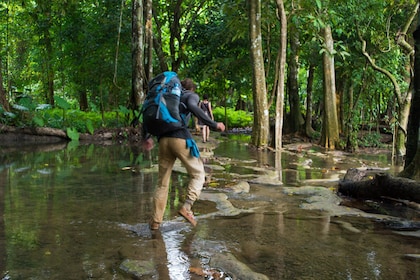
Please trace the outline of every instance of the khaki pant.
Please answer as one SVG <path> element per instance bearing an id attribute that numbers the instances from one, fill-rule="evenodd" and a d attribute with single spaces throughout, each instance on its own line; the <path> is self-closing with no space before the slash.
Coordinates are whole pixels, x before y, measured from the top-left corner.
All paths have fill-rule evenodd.
<path id="1" fill-rule="evenodd" d="M 153 219 L 155 222 L 162 223 L 168 196 L 169 186 L 173 165 L 178 157 L 186 169 L 190 177 L 190 180 L 188 186 L 186 199 L 192 202 L 196 201 L 198 199 L 205 181 L 205 172 L 203 163 L 201 158 L 197 158 L 190 155 L 190 150 L 186 146 L 186 139 L 164 137 L 159 140 L 159 155 L 158 162 L 159 166 L 158 177 L 158 184 L 154 194 L 154 202 Z"/>

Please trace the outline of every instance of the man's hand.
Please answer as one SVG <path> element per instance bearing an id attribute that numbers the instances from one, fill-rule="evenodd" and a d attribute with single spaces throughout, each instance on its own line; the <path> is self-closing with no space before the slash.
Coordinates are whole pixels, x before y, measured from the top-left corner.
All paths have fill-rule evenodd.
<path id="1" fill-rule="evenodd" d="M 143 140 L 141 144 L 142 146 L 143 151 L 149 151 L 154 147 L 154 143 L 153 138 L 148 138 L 145 140 Z"/>
<path id="2" fill-rule="evenodd" d="M 217 129 L 223 132 L 225 130 L 225 126 L 222 122 L 218 122 L 217 125 Z"/>

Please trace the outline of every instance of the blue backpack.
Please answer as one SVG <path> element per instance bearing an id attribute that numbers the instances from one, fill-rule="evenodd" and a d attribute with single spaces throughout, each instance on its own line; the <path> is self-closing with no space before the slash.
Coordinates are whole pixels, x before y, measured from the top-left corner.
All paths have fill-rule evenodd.
<path id="1" fill-rule="evenodd" d="M 185 125 L 180 113 L 180 106 L 186 107 L 181 101 L 182 88 L 180 80 L 175 72 L 167 71 L 158 75 L 151 80 L 148 85 L 148 92 L 142 107 L 141 112 L 143 119 L 143 125 L 147 132 L 155 136 L 161 136 L 167 133 L 178 129 Z"/>

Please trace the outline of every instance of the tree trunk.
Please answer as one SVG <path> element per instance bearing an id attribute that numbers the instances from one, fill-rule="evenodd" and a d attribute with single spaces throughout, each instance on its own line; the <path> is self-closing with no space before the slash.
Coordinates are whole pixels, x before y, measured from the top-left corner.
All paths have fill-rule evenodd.
<path id="1" fill-rule="evenodd" d="M 0 56 L 0 106 L 6 111 L 10 111 L 10 105 L 7 99 L 6 92 L 6 91 L 3 85 L 2 65 L 2 61 Z"/>
<path id="2" fill-rule="evenodd" d="M 144 48 L 143 41 L 144 43 L 143 20 L 143 1 L 139 0 L 133 0 L 132 3 L 132 82 L 131 101 L 131 105 L 132 109 L 137 109 L 140 105 L 144 98 L 144 91 L 143 89 L 146 82 L 144 79 L 144 75 L 143 52 Z"/>
<path id="3" fill-rule="evenodd" d="M 85 111 L 89 110 L 88 109 L 88 103 L 87 92 L 85 88 L 83 86 L 83 89 L 80 89 L 79 92 L 79 106 L 80 110 Z"/>
<path id="4" fill-rule="evenodd" d="M 353 121 L 354 99 L 354 89 L 352 80 L 350 78 L 350 84 L 347 93 L 347 98 L 346 102 L 348 105 L 347 111 L 348 111 L 346 118 L 345 116 L 346 122 L 345 120 L 346 125 L 345 129 L 346 141 L 346 150 L 351 152 L 355 152 L 358 148 L 356 139 L 358 139 L 355 130 L 354 132 Z"/>
<path id="5" fill-rule="evenodd" d="M 153 12 L 152 13 L 153 1 L 151 0 L 147 0 L 146 2 L 145 13 L 146 17 L 145 26 L 146 33 L 145 31 L 145 77 L 146 81 L 149 81 L 153 76 L 153 30 L 152 26 Z M 146 89 L 147 83 L 144 83 L 143 88 Z"/>
<path id="6" fill-rule="evenodd" d="M 405 162 L 404 171 L 399 175 L 406 177 L 415 179 L 420 181 L 420 109 L 419 111 L 420 105 L 420 13 L 418 17 L 417 27 L 413 34 L 415 41 L 414 77 L 413 80 L 414 85 L 414 89 L 412 99 L 410 112 L 407 129 L 407 144 L 406 146 L 407 150 Z"/>
<path id="7" fill-rule="evenodd" d="M 264 59 L 262 53 L 261 22 L 261 0 L 249 0 L 249 20 L 250 46 L 251 60 L 253 72 L 253 83 L 254 117 L 254 123 L 251 142 L 255 146 L 259 148 L 266 148 L 268 144 L 269 128 L 269 117 L 267 105 L 267 95 L 264 65 Z"/>
<path id="8" fill-rule="evenodd" d="M 321 141 L 321 145 L 327 149 L 334 150 L 339 143 L 339 133 L 337 113 L 336 102 L 335 70 L 334 66 L 333 45 L 333 40 L 330 26 L 326 26 L 323 30 L 323 35 L 325 43 L 325 50 L 323 54 L 323 59 L 324 87 L 324 105 L 323 120 Z"/>
<path id="9" fill-rule="evenodd" d="M 278 152 L 282 147 L 282 140 L 283 118 L 284 90 L 285 70 L 286 57 L 287 43 L 287 20 L 283 0 L 276 0 L 280 25 L 280 47 L 278 56 L 277 61 L 277 66 L 276 71 L 278 71 L 278 75 L 276 101 L 276 107 L 275 130 L 275 143 L 274 147 Z"/>
<path id="10" fill-rule="evenodd" d="M 298 74 L 299 68 L 298 64 L 299 58 L 299 34 L 295 24 L 292 23 L 289 29 L 289 38 L 290 50 L 288 68 L 288 80 L 287 84 L 290 109 L 289 127 L 291 133 L 296 133 L 302 131 L 302 126 L 304 122 L 303 117 L 301 113 L 299 93 L 298 80 Z"/>
<path id="11" fill-rule="evenodd" d="M 311 63 L 309 66 L 308 72 L 307 85 L 307 91 L 306 106 L 305 127 L 305 132 L 307 136 L 311 138 L 315 132 L 312 126 L 312 108 L 313 104 L 312 103 L 313 83 L 314 79 L 315 65 Z"/>
<path id="12" fill-rule="evenodd" d="M 376 174 L 374 178 L 370 180 L 354 181 L 344 180 L 339 182 L 338 192 L 343 195 L 357 198 L 372 199 L 379 199 L 382 197 L 389 197 L 408 200 L 420 203 L 420 183 L 409 179 L 397 177 L 392 177 L 387 174 L 379 173 L 381 174 Z"/>
<path id="13" fill-rule="evenodd" d="M 153 16 L 154 22 L 156 26 L 156 33 L 153 37 L 153 47 L 156 53 L 157 59 L 159 64 L 160 72 L 168 71 L 169 67 L 166 61 L 166 56 L 163 50 L 162 45 L 163 45 L 162 40 L 162 31 L 163 27 L 162 24 L 157 16 L 157 13 L 153 13 Z"/>
<path id="14" fill-rule="evenodd" d="M 347 77 L 346 75 L 342 75 L 337 79 L 336 86 L 336 100 L 337 104 L 336 109 L 337 107 L 337 114 L 339 129 L 339 134 L 342 134 L 344 129 L 344 103 L 346 102 L 343 102 L 345 97 L 347 81 Z"/>
<path id="15" fill-rule="evenodd" d="M 51 128 L 43 127 L 23 128 L 19 128 L 0 124 L 0 133 L 5 133 L 5 132 L 21 134 L 25 134 L 41 136 L 52 136 L 69 139 L 68 138 L 66 132 L 60 129 Z"/>

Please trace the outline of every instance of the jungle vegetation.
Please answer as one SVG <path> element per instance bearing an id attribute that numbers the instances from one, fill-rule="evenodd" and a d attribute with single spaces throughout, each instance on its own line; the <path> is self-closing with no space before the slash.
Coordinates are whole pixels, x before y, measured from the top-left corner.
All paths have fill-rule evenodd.
<path id="1" fill-rule="evenodd" d="M 338 0 L 248 1 L 228 0 L 195 1 L 133 0 L 5 0 L 0 3 L 0 120 L 3 125 L 52 127 L 92 133 L 100 127 L 128 126 L 144 100 L 148 80 L 158 73 L 167 70 L 176 71 L 181 77 L 190 77 L 198 83 L 198 94 L 208 93 L 211 98 L 217 120 L 226 122 L 229 128 L 236 126 L 252 126 L 252 144 L 260 148 L 271 146 L 277 149 L 281 148 L 282 133 L 302 135 L 316 140 L 327 149 L 345 149 L 355 152 L 368 138 L 370 143 L 380 145 L 380 133 L 392 134 L 394 158 L 398 160 L 405 158 L 406 165 L 417 162 L 413 172 L 419 174 L 419 84 L 418 52 L 419 1 L 413 0 Z"/>

